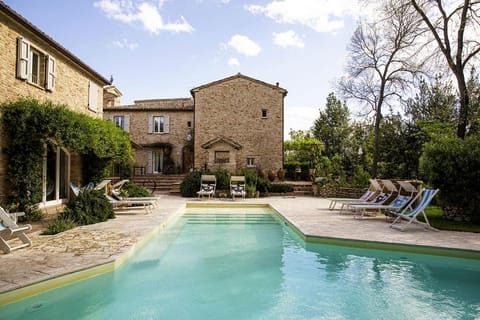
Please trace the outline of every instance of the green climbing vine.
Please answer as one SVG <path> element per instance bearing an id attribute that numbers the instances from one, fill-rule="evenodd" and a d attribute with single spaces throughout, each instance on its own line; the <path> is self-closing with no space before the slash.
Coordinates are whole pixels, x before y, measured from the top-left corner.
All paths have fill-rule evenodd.
<path id="1" fill-rule="evenodd" d="M 14 102 L 5 103 L 0 106 L 4 130 L 7 140 L 5 151 L 7 158 L 7 167 L 6 178 L 11 192 L 9 200 L 13 203 L 18 203 L 18 209 L 24 211 L 28 214 L 34 204 L 41 202 L 42 192 L 42 173 L 45 144 L 50 143 L 63 147 L 82 156 L 83 162 L 89 164 L 84 171 L 83 181 L 97 181 L 106 175 L 113 161 L 118 162 L 125 166 L 131 165 L 133 158 L 133 153 L 128 134 L 110 122 L 90 117 L 70 110 L 64 105 L 57 105 L 49 101 L 40 102 L 34 99 L 21 99 Z"/>

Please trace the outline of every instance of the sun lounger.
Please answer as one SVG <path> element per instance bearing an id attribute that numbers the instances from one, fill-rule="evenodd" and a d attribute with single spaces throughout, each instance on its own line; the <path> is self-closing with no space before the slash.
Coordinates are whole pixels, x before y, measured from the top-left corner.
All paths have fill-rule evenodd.
<path id="1" fill-rule="evenodd" d="M 420 191 L 417 195 L 404 210 L 399 213 L 397 212 L 389 212 L 393 215 L 396 216 L 395 220 L 391 223 L 390 227 L 403 231 L 408 225 L 413 224 L 417 224 L 422 226 L 427 229 L 437 230 L 431 226 L 425 213 L 425 210 L 439 190 L 429 189 L 423 189 L 421 193 Z M 425 221 L 420 221 L 416 218 L 421 214 Z M 402 220 L 406 220 L 408 222 L 403 226 L 399 225 Z M 417 201 L 419 200 L 418 204 L 414 207 L 413 207 Z"/>
<path id="2" fill-rule="evenodd" d="M 204 196 L 208 196 L 209 199 L 215 195 L 216 183 L 216 179 L 215 175 L 202 175 L 201 178 L 201 182 L 200 189 L 197 193 L 197 194 L 199 198 L 203 198 Z"/>
<path id="3" fill-rule="evenodd" d="M 230 192 L 233 200 L 234 198 L 235 200 L 235 196 L 239 196 L 245 199 L 246 194 L 246 190 L 245 177 L 243 176 L 231 176 L 230 183 Z"/>
<path id="4" fill-rule="evenodd" d="M 398 190 L 394 184 L 389 180 L 381 180 L 382 188 L 382 192 L 376 195 L 376 197 L 372 198 L 367 201 L 355 201 L 343 202 L 340 211 L 341 215 L 344 211 L 344 210 L 351 209 L 352 206 L 357 205 L 366 204 L 373 205 L 371 204 L 377 205 L 381 205 L 393 197 L 395 193 L 398 193 Z"/>
<path id="5" fill-rule="evenodd" d="M 396 190 L 397 195 L 394 200 L 387 204 L 383 203 L 359 204 L 352 204 L 348 207 L 354 211 L 354 218 L 364 218 L 366 211 L 374 211 L 381 212 L 382 210 L 386 210 L 400 212 L 413 198 L 417 191 L 415 187 L 409 183 L 405 181 L 397 181 L 400 187 L 398 191 L 391 181 L 382 180 L 382 181 L 386 187 L 392 190 Z"/>
<path id="6" fill-rule="evenodd" d="M 105 196 L 112 205 L 113 206 L 115 211 L 122 210 L 128 210 L 137 209 L 142 207 L 145 209 L 145 213 L 150 213 L 154 211 L 154 210 L 158 208 L 158 204 L 156 200 L 119 200 L 109 195 L 105 194 Z"/>
<path id="7" fill-rule="evenodd" d="M 360 202 L 366 202 L 371 198 L 374 196 L 384 188 L 380 185 L 377 180 L 373 179 L 370 179 L 370 185 L 367 191 L 359 198 L 332 198 L 328 199 L 331 200 L 329 207 L 330 210 L 334 210 L 338 202 L 339 203 Z"/>
<path id="8" fill-rule="evenodd" d="M 25 224 L 27 225 L 18 226 L 15 220 L 0 206 L 0 247 L 5 253 L 9 253 L 14 250 L 26 247 L 32 245 L 32 242 L 25 232 L 31 230 L 31 225 Z M 22 242 L 19 244 L 11 245 L 8 241 L 16 238 L 17 238 Z"/>

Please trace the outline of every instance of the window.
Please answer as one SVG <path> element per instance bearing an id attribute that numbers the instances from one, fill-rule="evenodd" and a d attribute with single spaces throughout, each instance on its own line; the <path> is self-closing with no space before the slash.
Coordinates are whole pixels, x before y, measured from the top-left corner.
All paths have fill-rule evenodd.
<path id="1" fill-rule="evenodd" d="M 187 121 L 187 127 L 190 128 L 192 127 L 192 122 L 191 121 Z"/>
<path id="2" fill-rule="evenodd" d="M 248 157 L 247 160 L 247 167 L 255 167 L 254 160 L 256 160 L 252 157 Z"/>
<path id="3" fill-rule="evenodd" d="M 55 59 L 49 55 L 42 52 L 34 47 L 27 41 L 23 38 L 17 38 L 17 77 L 35 85 L 44 87 L 47 91 L 52 91 L 54 87 L 56 66 L 55 65 Z"/>
<path id="4" fill-rule="evenodd" d="M 164 117 L 162 116 L 156 116 L 153 118 L 154 124 L 154 133 L 161 133 L 165 132 L 165 124 Z"/>
<path id="5" fill-rule="evenodd" d="M 267 109 L 262 109 L 261 112 L 261 117 L 263 118 L 267 118 L 267 113 L 268 115 Z"/>
<path id="6" fill-rule="evenodd" d="M 32 49 L 31 50 L 31 55 L 30 59 L 31 63 L 30 78 L 29 77 L 30 82 L 34 83 L 35 84 L 40 85 L 40 55 L 36 50 Z"/>
<path id="7" fill-rule="evenodd" d="M 152 133 L 161 134 L 169 133 L 169 116 L 163 115 L 159 115 L 157 116 L 150 116 L 148 120 L 149 121 L 148 126 L 148 133 Z"/>
<path id="8" fill-rule="evenodd" d="M 229 163 L 229 151 L 215 151 L 215 163 Z"/>
<path id="9" fill-rule="evenodd" d="M 115 125 L 123 129 L 124 129 L 125 125 L 125 117 L 123 116 L 114 116 L 113 120 L 114 120 Z"/>

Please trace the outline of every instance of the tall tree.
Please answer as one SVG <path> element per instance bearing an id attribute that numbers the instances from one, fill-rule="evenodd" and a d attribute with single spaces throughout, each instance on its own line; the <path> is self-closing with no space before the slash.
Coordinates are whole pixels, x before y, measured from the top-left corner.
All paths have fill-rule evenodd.
<path id="1" fill-rule="evenodd" d="M 372 175 L 376 177 L 379 158 L 380 125 L 382 117 L 382 109 L 395 96 L 399 97 L 407 88 L 412 75 L 420 70 L 420 66 L 414 62 L 417 53 L 416 40 L 419 35 L 417 31 L 421 22 L 412 7 L 406 6 L 397 6 L 395 0 L 387 0 L 382 8 L 382 19 L 371 22 L 361 22 L 354 33 L 348 48 L 349 54 L 349 61 L 347 67 L 347 74 L 338 82 L 338 88 L 345 98 L 359 101 L 370 109 L 368 113 L 374 112 L 374 132 L 375 136 Z"/>
<path id="2" fill-rule="evenodd" d="M 325 110 L 320 112 L 319 117 L 314 122 L 312 130 L 313 136 L 323 142 L 325 146 L 324 153 L 327 157 L 331 158 L 336 154 L 342 154 L 343 148 L 350 132 L 349 127 L 349 112 L 348 107 L 337 98 L 333 92 L 328 95 Z"/>
<path id="3" fill-rule="evenodd" d="M 476 0 L 462 0 L 452 1 L 430 0 L 401 0 L 405 4 L 414 8 L 423 21 L 438 47 L 438 52 L 442 54 L 445 58 L 449 68 L 452 72 L 456 80 L 460 103 L 459 115 L 459 119 L 457 127 L 457 137 L 464 139 L 467 132 L 469 113 L 470 115 L 470 97 L 465 72 L 467 67 L 480 52 L 479 30 L 480 28 L 480 1 Z"/>

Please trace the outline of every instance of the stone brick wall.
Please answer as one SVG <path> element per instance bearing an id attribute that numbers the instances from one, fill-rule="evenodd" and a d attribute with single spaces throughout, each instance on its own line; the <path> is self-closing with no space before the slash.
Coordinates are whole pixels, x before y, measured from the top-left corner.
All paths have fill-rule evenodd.
<path id="1" fill-rule="evenodd" d="M 148 163 L 148 152 L 159 150 L 154 144 L 168 143 L 172 145 L 171 157 L 174 162 L 176 167 L 182 167 L 182 162 L 183 148 L 187 142 L 187 136 L 191 134 L 193 127 L 193 116 L 192 99 L 188 98 L 181 98 L 177 99 L 167 99 L 145 100 L 135 101 L 135 105 L 114 107 L 104 107 L 104 119 L 108 120 L 112 120 L 114 116 L 129 116 L 129 129 L 130 139 L 134 142 L 135 152 L 135 166 L 140 166 L 147 167 Z M 169 118 L 169 133 L 148 133 L 149 116 L 163 116 Z M 188 127 L 189 122 L 192 127 Z"/>
<path id="2" fill-rule="evenodd" d="M 209 167 L 214 168 L 219 165 L 213 162 L 215 151 L 230 151 L 230 161 L 235 161 L 235 168 L 230 164 L 220 165 L 230 170 L 243 168 L 247 166 L 247 158 L 255 158 L 254 163 L 257 168 L 276 171 L 283 167 L 283 126 L 284 118 L 283 105 L 285 90 L 244 76 L 239 75 L 191 90 L 195 100 L 195 167 L 199 169 L 204 167 L 206 161 Z M 221 143 L 212 146 L 208 149 L 203 149 L 202 145 L 219 137 L 224 137 L 241 145 L 241 150 L 236 150 Z M 267 116 L 262 118 L 262 110 L 266 110 Z"/>
<path id="3" fill-rule="evenodd" d="M 0 9 L 0 104 L 16 100 L 22 97 L 34 98 L 41 101 L 49 100 L 57 104 L 63 104 L 74 111 L 84 113 L 94 117 L 102 117 L 103 85 L 105 85 L 104 81 L 80 66 L 51 45 L 43 38 L 38 36 L 30 27 L 8 15 Z M 48 54 L 55 58 L 55 86 L 51 92 L 42 87 L 17 78 L 16 74 L 17 52 L 17 37 L 22 37 L 31 43 L 33 47 L 44 55 Z M 6 161 L 4 151 L 6 138 L 0 117 L 0 195 L 7 192 L 5 183 L 6 167 Z M 88 94 L 90 80 L 98 86 L 98 112 L 88 110 Z M 45 71 L 41 70 L 40 75 L 44 75 Z"/>

